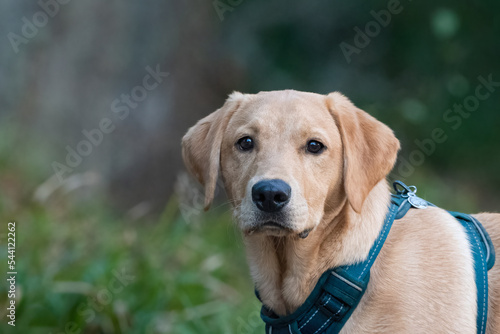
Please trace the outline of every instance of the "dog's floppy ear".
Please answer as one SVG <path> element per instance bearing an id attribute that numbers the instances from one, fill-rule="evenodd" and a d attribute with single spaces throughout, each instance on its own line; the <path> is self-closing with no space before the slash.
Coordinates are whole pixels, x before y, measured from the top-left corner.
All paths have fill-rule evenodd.
<path id="1" fill-rule="evenodd" d="M 238 108 L 246 95 L 234 91 L 228 98 L 222 107 L 199 121 L 192 127 L 188 131 L 182 140 L 182 154 L 184 162 L 187 168 L 205 188 L 205 210 L 208 210 L 213 199 L 217 180 L 220 161 L 220 153 L 223 134 L 232 115 Z"/>
<path id="2" fill-rule="evenodd" d="M 394 165 L 400 145 L 391 129 L 362 110 L 356 107 L 348 98 L 337 92 L 332 92 L 327 97 L 327 104 L 339 128 L 342 139 L 344 153 L 344 185 L 348 200 L 354 210 L 359 213 L 367 196 L 376 184 L 388 175 Z"/>

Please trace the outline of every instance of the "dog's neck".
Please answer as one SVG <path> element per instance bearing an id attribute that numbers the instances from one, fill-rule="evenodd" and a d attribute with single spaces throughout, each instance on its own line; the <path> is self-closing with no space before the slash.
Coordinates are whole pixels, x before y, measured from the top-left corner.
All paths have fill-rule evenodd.
<path id="1" fill-rule="evenodd" d="M 281 237 L 268 236 L 260 234 L 248 236 L 245 240 L 251 273 L 262 302 L 277 314 L 281 316 L 292 313 L 306 300 L 323 272 L 330 268 L 351 263 L 365 259 L 382 226 L 387 211 L 390 198 L 387 182 L 383 180 L 375 186 L 366 199 L 361 213 L 356 213 L 345 198 L 341 202 L 332 212 L 326 213 L 321 222 L 310 234 L 306 239 L 302 239 L 297 236 Z"/>

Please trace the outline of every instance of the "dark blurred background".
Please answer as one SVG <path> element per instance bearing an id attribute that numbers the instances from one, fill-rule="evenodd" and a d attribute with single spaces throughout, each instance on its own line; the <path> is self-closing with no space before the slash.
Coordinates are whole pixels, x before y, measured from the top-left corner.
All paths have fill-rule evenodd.
<path id="1" fill-rule="evenodd" d="M 180 138 L 194 122 L 220 107 L 229 93 L 235 90 L 250 93 L 266 90 L 293 89 L 326 94 L 338 90 L 352 99 L 355 104 L 390 126 L 402 143 L 399 161 L 391 176 L 419 186 L 419 195 L 447 209 L 466 211 L 499 211 L 500 183 L 500 67 L 499 63 L 500 3 L 496 1 L 399 1 L 299 2 L 248 0 L 184 1 L 100 1 L 43 0 L 37 1 L 5 1 L 0 6 L 0 209 L 2 245 L 6 245 L 7 221 L 18 221 L 17 259 L 18 267 L 17 315 L 18 333 L 171 333 L 255 333 L 263 331 L 255 313 L 258 309 L 244 260 L 244 252 L 237 232 L 233 230 L 223 191 L 213 213 L 202 214 L 199 188 L 185 175 L 180 153 Z M 136 279 L 117 294 L 107 286 L 116 271 L 127 267 Z M 1 287 L 0 305 L 8 305 L 6 286 Z M 2 323 L 3 332 L 16 332 L 14 328 Z M 7 248 L 2 246 L 2 259 L 7 259 Z"/>

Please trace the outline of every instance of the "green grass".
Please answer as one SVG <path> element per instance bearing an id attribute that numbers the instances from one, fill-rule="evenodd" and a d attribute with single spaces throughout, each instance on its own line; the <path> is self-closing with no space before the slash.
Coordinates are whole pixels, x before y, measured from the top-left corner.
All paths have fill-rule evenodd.
<path id="1" fill-rule="evenodd" d="M 131 221 L 121 219 L 106 210 L 106 206 L 97 201 L 85 202 L 63 209 L 32 204 L 26 206 L 13 217 L 0 216 L 5 230 L 10 219 L 16 219 L 16 254 L 18 299 L 15 330 L 4 322 L 0 324 L 0 333 L 218 333 L 261 333 L 264 327 L 258 318 L 259 305 L 253 293 L 253 286 L 249 278 L 242 243 L 231 221 L 227 208 L 201 215 L 200 221 L 187 223 L 179 213 L 177 202 L 173 197 L 159 219 Z M 0 309 L 5 310 L 8 304 L 6 286 L 2 285 L 0 292 Z M 124 271 L 125 276 L 131 276 L 122 283 L 115 279 L 115 272 Z M 7 259 L 5 238 L 3 234 L 0 259 Z"/>

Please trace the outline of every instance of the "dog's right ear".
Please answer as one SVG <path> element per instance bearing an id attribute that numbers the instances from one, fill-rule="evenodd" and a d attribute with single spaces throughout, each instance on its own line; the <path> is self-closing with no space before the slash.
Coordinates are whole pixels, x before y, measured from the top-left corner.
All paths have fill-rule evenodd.
<path id="1" fill-rule="evenodd" d="M 245 99 L 247 95 L 237 92 L 233 92 L 228 98 L 222 107 L 199 121 L 192 127 L 188 131 L 182 140 L 182 154 L 184 162 L 187 168 L 205 188 L 205 210 L 208 210 L 213 199 L 217 180 L 220 162 L 220 152 L 224 132 L 231 117 Z"/>

